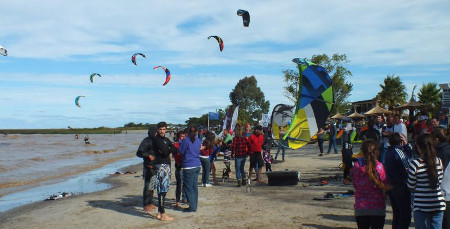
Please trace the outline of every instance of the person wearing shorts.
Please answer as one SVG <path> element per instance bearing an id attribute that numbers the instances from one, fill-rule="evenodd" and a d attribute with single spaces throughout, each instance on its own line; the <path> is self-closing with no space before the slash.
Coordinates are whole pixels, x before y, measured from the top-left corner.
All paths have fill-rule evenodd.
<path id="1" fill-rule="evenodd" d="M 262 183 L 261 174 L 262 168 L 264 165 L 264 161 L 261 154 L 262 148 L 264 141 L 264 137 L 262 133 L 262 128 L 259 124 L 255 129 L 253 133 L 249 138 L 250 152 L 250 162 L 249 175 L 249 179 L 251 179 L 252 170 L 258 165 L 257 181 L 261 183 Z"/>

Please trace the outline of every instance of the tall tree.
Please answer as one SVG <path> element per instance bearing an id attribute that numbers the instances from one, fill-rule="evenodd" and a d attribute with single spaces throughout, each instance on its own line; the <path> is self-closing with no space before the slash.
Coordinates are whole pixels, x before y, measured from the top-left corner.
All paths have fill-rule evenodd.
<path id="1" fill-rule="evenodd" d="M 428 84 L 423 84 L 418 94 L 419 102 L 432 106 L 429 109 L 432 116 L 437 117 L 440 107 L 441 109 L 442 99 L 442 92 L 441 92 L 439 87 L 438 87 L 437 83 L 426 83 Z"/>
<path id="2" fill-rule="evenodd" d="M 231 102 L 234 107 L 239 106 L 239 116 L 238 120 L 244 123 L 249 122 L 254 124 L 261 119 L 263 113 L 268 113 L 270 102 L 265 100 L 264 94 L 258 86 L 256 78 L 253 75 L 249 77 L 245 77 L 238 82 L 234 89 L 230 92 L 229 97 Z"/>
<path id="3" fill-rule="evenodd" d="M 324 54 L 320 55 L 313 55 L 310 60 L 310 61 L 323 67 L 326 69 L 332 80 L 333 90 L 335 99 L 335 103 L 331 112 L 331 114 L 335 114 L 337 110 L 338 112 L 344 113 L 349 110 L 351 106 L 347 99 L 351 94 L 353 87 L 352 83 L 347 81 L 347 77 L 352 76 L 351 71 L 346 68 L 345 65 L 350 62 L 347 58 L 345 54 L 340 55 L 335 53 L 331 58 Z M 299 71 L 298 65 L 296 71 L 292 70 L 287 70 L 283 71 L 284 75 L 284 80 L 286 84 L 284 88 L 284 95 L 295 104 L 299 103 L 298 102 L 298 94 L 300 82 Z"/>
<path id="4" fill-rule="evenodd" d="M 395 76 L 394 74 L 391 75 L 387 75 L 387 76 L 384 80 L 383 84 L 378 85 L 382 88 L 382 89 L 380 93 L 379 94 L 380 105 L 382 106 L 387 105 L 389 110 L 391 111 L 396 107 L 404 103 L 405 103 L 406 97 L 407 97 L 406 88 L 402 81 L 401 81 L 399 76 Z"/>

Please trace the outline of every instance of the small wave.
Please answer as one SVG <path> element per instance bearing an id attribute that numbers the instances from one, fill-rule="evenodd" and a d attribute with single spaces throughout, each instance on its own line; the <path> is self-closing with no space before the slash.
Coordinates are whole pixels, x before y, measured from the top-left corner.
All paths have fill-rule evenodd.
<path id="1" fill-rule="evenodd" d="M 71 145 L 65 142 L 54 142 L 56 143 L 52 143 L 51 145 L 62 146 Z"/>
<path id="2" fill-rule="evenodd" d="M 107 149 L 100 151 L 84 151 L 88 154 L 97 154 L 110 153 L 115 152 L 119 149 L 117 148 L 113 149 Z"/>
<path id="3" fill-rule="evenodd" d="M 33 161 L 43 161 L 45 160 L 41 157 L 35 157 L 30 159 Z"/>
<path id="4" fill-rule="evenodd" d="M 9 136 L 8 134 L 7 139 L 17 139 L 21 137 L 17 135 L 15 135 Z"/>
<path id="5" fill-rule="evenodd" d="M 0 143 L 0 146 L 7 146 L 11 145 L 11 143 Z"/>

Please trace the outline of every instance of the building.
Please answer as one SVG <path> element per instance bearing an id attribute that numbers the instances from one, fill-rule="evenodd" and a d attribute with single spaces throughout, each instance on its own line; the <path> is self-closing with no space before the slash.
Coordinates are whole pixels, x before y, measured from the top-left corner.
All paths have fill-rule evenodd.
<path id="1" fill-rule="evenodd" d="M 376 105 L 376 98 L 374 98 L 370 100 L 364 100 L 360 101 L 352 102 L 352 106 L 358 113 L 363 114 L 368 111 L 375 107 Z M 353 110 L 352 111 L 353 113 Z"/>
<path id="2" fill-rule="evenodd" d="M 448 84 L 439 84 L 439 85 L 442 90 L 442 106 L 443 110 L 445 108 L 450 109 L 450 83 L 446 83 Z"/>

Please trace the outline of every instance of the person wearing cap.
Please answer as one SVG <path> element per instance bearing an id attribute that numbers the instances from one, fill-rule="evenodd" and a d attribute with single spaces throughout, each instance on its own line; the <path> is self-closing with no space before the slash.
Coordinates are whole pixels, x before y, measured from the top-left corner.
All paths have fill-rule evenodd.
<path id="1" fill-rule="evenodd" d="M 264 137 L 262 134 L 262 126 L 258 125 L 255 129 L 253 133 L 249 138 L 250 152 L 250 162 L 249 175 L 249 179 L 251 179 L 252 169 L 253 169 L 258 165 L 257 181 L 262 184 L 261 174 L 264 163 L 261 152 L 264 141 Z"/>

